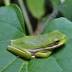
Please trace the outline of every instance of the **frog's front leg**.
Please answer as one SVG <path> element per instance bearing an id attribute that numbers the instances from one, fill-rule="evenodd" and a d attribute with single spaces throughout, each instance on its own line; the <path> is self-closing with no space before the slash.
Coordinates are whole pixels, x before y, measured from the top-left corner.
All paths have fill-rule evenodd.
<path id="1" fill-rule="evenodd" d="M 52 51 L 48 51 L 46 52 L 43 51 L 35 53 L 35 57 L 40 58 L 45 58 L 51 55 Z"/>

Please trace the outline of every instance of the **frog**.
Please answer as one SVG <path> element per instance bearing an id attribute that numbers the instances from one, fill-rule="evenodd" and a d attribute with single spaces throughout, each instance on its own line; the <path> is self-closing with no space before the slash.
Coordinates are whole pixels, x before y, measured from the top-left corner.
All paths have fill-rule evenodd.
<path id="1" fill-rule="evenodd" d="M 63 33 L 57 30 L 53 31 L 48 33 L 36 35 L 24 36 L 10 41 L 10 46 L 9 44 L 7 50 L 12 53 L 15 54 L 20 57 L 25 59 L 40 58 L 45 58 L 49 57 L 52 53 L 54 49 L 59 48 L 65 44 L 67 39 L 66 35 Z"/>

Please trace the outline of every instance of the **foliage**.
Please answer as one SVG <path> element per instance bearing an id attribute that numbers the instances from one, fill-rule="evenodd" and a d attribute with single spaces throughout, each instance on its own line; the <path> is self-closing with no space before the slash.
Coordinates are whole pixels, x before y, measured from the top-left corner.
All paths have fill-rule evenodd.
<path id="1" fill-rule="evenodd" d="M 60 11 L 64 17 L 56 18 L 52 18 L 54 19 L 50 20 L 47 18 L 45 18 L 45 23 L 44 21 L 42 25 L 45 25 L 46 23 L 46 26 L 42 33 L 45 34 L 43 33 L 48 33 L 55 30 L 58 30 L 64 33 L 67 37 L 67 42 L 65 46 L 61 47 L 61 49 L 57 50 L 55 50 L 54 55 L 53 53 L 50 57 L 43 59 L 38 59 L 36 58 L 29 61 L 22 59 L 14 55 L 8 51 L 7 50 L 9 43 L 10 45 L 10 40 L 14 39 L 19 38 L 26 35 L 26 31 L 25 26 L 26 22 L 23 21 L 25 21 L 23 15 L 23 14 L 20 8 L 16 5 L 15 4 L 7 6 L 1 7 L 0 8 L 0 72 L 45 72 L 43 71 L 48 72 L 72 72 L 72 46 L 71 48 L 72 42 L 72 22 L 68 20 L 68 19 L 72 20 L 71 8 L 72 4 L 71 0 L 66 1 L 63 3 L 59 2 L 61 1 L 55 0 L 51 0 L 52 3 L 54 7 Z M 27 2 L 29 9 L 33 16 L 37 18 L 37 19 L 41 19 L 41 18 L 44 14 L 45 13 L 44 8 L 44 0 L 39 0 L 39 4 L 37 6 L 38 1 L 30 0 L 29 1 L 27 0 Z M 34 6 L 34 10 L 33 8 Z M 35 8 L 36 6 L 36 10 Z M 41 8 L 38 8 L 39 7 Z"/>

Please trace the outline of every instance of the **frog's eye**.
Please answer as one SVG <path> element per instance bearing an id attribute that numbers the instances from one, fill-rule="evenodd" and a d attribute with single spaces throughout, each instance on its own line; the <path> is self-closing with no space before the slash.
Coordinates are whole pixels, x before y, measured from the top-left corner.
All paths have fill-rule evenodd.
<path id="1" fill-rule="evenodd" d="M 51 47 L 55 45 L 58 45 L 60 41 L 59 39 L 54 39 L 56 40 L 51 43 L 47 45 L 49 46 L 47 47 Z"/>
<path id="2" fill-rule="evenodd" d="M 56 44 L 57 44 L 61 41 L 58 39 L 53 42 Z"/>
<path id="3" fill-rule="evenodd" d="M 60 41 L 57 37 L 56 39 L 55 37 L 54 42 L 59 42 Z"/>

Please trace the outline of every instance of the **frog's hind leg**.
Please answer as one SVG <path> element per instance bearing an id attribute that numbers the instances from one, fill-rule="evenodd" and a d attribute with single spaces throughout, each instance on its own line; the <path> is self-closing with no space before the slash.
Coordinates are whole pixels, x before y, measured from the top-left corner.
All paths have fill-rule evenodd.
<path id="1" fill-rule="evenodd" d="M 38 58 L 45 58 L 51 55 L 52 51 L 49 51 L 45 52 L 39 52 L 35 53 L 35 57 Z"/>

